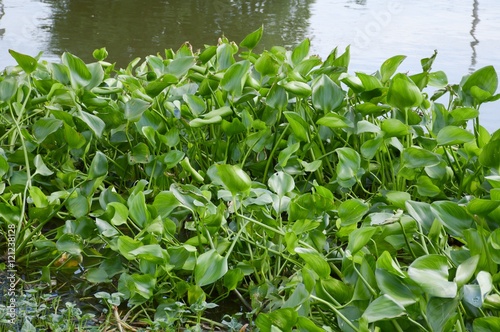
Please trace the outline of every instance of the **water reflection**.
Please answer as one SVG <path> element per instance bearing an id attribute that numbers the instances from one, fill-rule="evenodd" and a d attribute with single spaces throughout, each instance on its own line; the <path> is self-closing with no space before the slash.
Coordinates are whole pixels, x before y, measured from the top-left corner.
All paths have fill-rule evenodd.
<path id="1" fill-rule="evenodd" d="M 310 14 L 310 5 L 315 0 L 217 0 L 213 1 L 199 0 L 160 0 L 144 2 L 133 0 L 106 1 L 98 0 L 42 0 L 52 6 L 54 19 L 49 48 L 56 53 L 67 51 L 79 55 L 85 60 L 90 60 L 90 54 L 93 49 L 105 46 L 109 49 L 111 59 L 123 65 L 137 56 L 143 56 L 156 53 L 165 48 L 177 48 L 187 40 L 196 48 L 201 48 L 206 43 L 215 44 L 218 38 L 224 34 L 231 40 L 240 41 L 250 32 L 264 24 L 265 33 L 262 41 L 262 45 L 278 45 L 289 46 L 294 45 L 306 37 Z"/>
<path id="2" fill-rule="evenodd" d="M 478 13 L 479 9 L 479 2 L 478 0 L 474 0 L 473 4 L 473 8 L 472 17 L 473 17 L 472 26 L 470 31 L 470 35 L 471 35 L 473 39 L 470 44 L 472 51 L 471 60 L 471 64 L 469 70 L 471 72 L 475 71 L 475 67 L 477 62 L 477 54 L 476 47 L 479 43 L 479 40 L 477 39 L 475 34 L 477 26 L 480 21 Z"/>

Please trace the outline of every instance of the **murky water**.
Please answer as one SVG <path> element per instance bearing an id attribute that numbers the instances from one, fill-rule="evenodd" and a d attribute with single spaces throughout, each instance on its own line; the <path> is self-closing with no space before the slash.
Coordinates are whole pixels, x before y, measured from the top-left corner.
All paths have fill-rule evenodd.
<path id="1" fill-rule="evenodd" d="M 439 54 L 433 69 L 446 71 L 451 83 L 458 83 L 462 76 L 487 65 L 494 65 L 500 73 L 500 1 L 491 0 L 263 0 L 105 0 L 0 0 L 0 69 L 14 63 L 7 52 L 9 48 L 32 56 L 43 50 L 45 59 L 56 60 L 66 50 L 90 62 L 93 49 L 105 46 L 110 53 L 109 60 L 123 67 L 132 59 L 163 51 L 166 47 L 176 49 L 187 40 L 196 48 L 201 48 L 206 43 L 214 45 L 222 34 L 239 43 L 245 35 L 263 25 L 265 32 L 260 47 L 267 48 L 276 45 L 291 47 L 307 37 L 312 40 L 312 51 L 325 58 L 336 45 L 342 49 L 351 44 L 351 71 L 374 72 L 385 59 L 397 54 L 409 56 L 400 68 L 411 73 L 419 70 L 421 58 L 430 56 L 436 48 Z M 490 130 L 500 129 L 500 103 L 483 106 L 481 121 Z"/>

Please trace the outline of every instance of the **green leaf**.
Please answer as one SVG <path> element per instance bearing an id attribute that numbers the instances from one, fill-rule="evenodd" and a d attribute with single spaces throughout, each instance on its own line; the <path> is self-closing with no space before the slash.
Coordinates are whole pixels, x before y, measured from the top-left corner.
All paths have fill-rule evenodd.
<path id="1" fill-rule="evenodd" d="M 202 116 L 204 119 L 208 119 L 218 117 L 225 117 L 229 115 L 233 114 L 231 107 L 227 106 L 223 106 L 223 107 L 212 110 L 209 112 L 202 115 Z"/>
<path id="2" fill-rule="evenodd" d="M 136 225 L 143 228 L 150 219 L 150 213 L 146 205 L 144 193 L 141 191 L 136 194 L 132 195 L 128 198 L 129 214 L 131 218 L 136 224 Z"/>
<path id="3" fill-rule="evenodd" d="M 29 189 L 30 198 L 31 198 L 35 207 L 40 208 L 45 208 L 49 205 L 48 202 L 47 196 L 45 195 L 41 189 L 35 186 L 31 186 Z"/>
<path id="4" fill-rule="evenodd" d="M 106 175 L 108 171 L 108 163 L 106 155 L 99 151 L 97 151 L 93 159 L 88 172 L 88 179 L 91 180 Z"/>
<path id="5" fill-rule="evenodd" d="M 127 207 L 123 204 L 119 202 L 111 202 L 106 205 L 106 213 L 110 215 L 110 221 L 113 225 L 118 226 L 122 225 L 127 223 L 128 215 L 128 211 Z"/>
<path id="6" fill-rule="evenodd" d="M 295 143 L 291 145 L 290 145 L 281 151 L 280 152 L 278 158 L 278 162 L 279 166 L 284 167 L 287 165 L 288 161 L 292 156 L 300 147 L 300 143 Z"/>
<path id="7" fill-rule="evenodd" d="M 102 235 L 109 238 L 112 238 L 120 234 L 118 232 L 113 226 L 112 227 L 109 223 L 102 219 L 98 218 L 96 218 L 95 222 L 98 232 Z"/>
<path id="8" fill-rule="evenodd" d="M 343 147 L 335 150 L 338 156 L 339 161 L 336 166 L 336 170 L 338 179 L 341 186 L 349 188 L 353 186 L 356 182 L 357 175 L 360 170 L 361 158 L 358 152 L 348 147 Z"/>
<path id="9" fill-rule="evenodd" d="M 34 163 L 36 168 L 36 172 L 33 174 L 39 174 L 43 176 L 49 176 L 53 174 L 54 172 L 47 167 L 42 158 L 41 155 L 36 155 L 34 159 Z"/>
<path id="10" fill-rule="evenodd" d="M 28 318 L 24 318 L 24 320 L 21 327 L 20 332 L 37 332 L 37 328 L 32 324 Z"/>
<path id="11" fill-rule="evenodd" d="M 374 139 L 368 140 L 363 143 L 361 147 L 360 151 L 363 157 L 369 160 L 373 158 L 379 150 L 383 144 L 384 140 L 382 135 L 377 135 Z"/>
<path id="12" fill-rule="evenodd" d="M 340 220 L 342 226 L 348 226 L 359 222 L 363 217 L 369 209 L 369 205 L 365 204 L 366 203 L 359 199 L 350 199 L 341 203 L 338 209 L 338 213 Z"/>
<path id="13" fill-rule="evenodd" d="M 174 77 L 179 78 L 183 77 L 196 63 L 195 57 L 191 56 L 182 56 L 171 61 L 165 69 L 166 74 L 171 76 L 162 76 L 163 83 L 169 82 L 170 84 L 177 83 L 177 80 L 174 80 Z"/>
<path id="14" fill-rule="evenodd" d="M 294 66 L 298 65 L 309 53 L 310 45 L 310 41 L 309 39 L 305 39 L 297 46 L 296 46 L 292 52 L 292 57 L 291 55 L 292 62 Z"/>
<path id="15" fill-rule="evenodd" d="M 10 55 L 14 58 L 19 65 L 27 74 L 31 74 L 32 72 L 36 70 L 38 64 L 36 59 L 28 55 L 22 54 L 10 49 L 9 50 Z"/>
<path id="16" fill-rule="evenodd" d="M 463 107 L 460 107 L 453 109 L 450 113 L 453 118 L 453 124 L 456 125 L 462 125 L 466 123 L 468 121 L 477 118 L 479 115 L 479 110 L 475 108 Z"/>
<path id="17" fill-rule="evenodd" d="M 345 94 L 344 92 L 331 78 L 324 74 L 322 74 L 319 78 L 315 80 L 312 86 L 312 101 L 315 108 L 328 112 L 333 110 L 339 107 L 343 102 Z"/>
<path id="18" fill-rule="evenodd" d="M 192 246 L 186 244 L 182 246 L 168 246 L 168 252 L 170 257 L 169 264 L 175 267 L 173 268 L 179 270 L 181 269 L 190 270 L 190 271 L 194 270 L 195 264 L 195 256 L 196 248 Z"/>
<path id="19" fill-rule="evenodd" d="M 304 171 L 307 172 L 314 172 L 319 169 L 322 164 L 322 162 L 321 158 L 310 163 L 304 162 L 306 161 L 301 161 L 301 165 L 304 167 Z"/>
<path id="20" fill-rule="evenodd" d="M 427 233 L 431 228 L 435 218 L 433 212 L 432 214 L 431 205 L 428 203 L 409 200 L 406 202 L 405 206 L 409 214 L 413 218 L 422 226 L 423 230 Z"/>
<path id="21" fill-rule="evenodd" d="M 493 254 L 493 259 L 497 264 L 500 263 L 500 228 L 496 228 L 493 232 L 492 231 L 488 239 L 488 247 L 494 250 L 490 250 Z"/>
<path id="22" fill-rule="evenodd" d="M 160 245 L 156 244 L 152 244 L 148 245 L 144 245 L 137 248 L 129 252 L 130 255 L 157 264 L 164 264 L 168 263 L 168 257 L 166 252 Z"/>
<path id="23" fill-rule="evenodd" d="M 232 118 L 234 119 L 230 122 L 223 120 L 222 119 L 221 128 L 223 132 L 230 136 L 232 136 L 237 135 L 246 131 L 246 128 L 241 121 L 237 118 Z"/>
<path id="24" fill-rule="evenodd" d="M 198 285 L 190 285 L 188 289 L 187 300 L 188 298 L 188 304 L 190 304 L 190 305 L 203 303 L 206 299 L 206 294 L 202 288 Z"/>
<path id="25" fill-rule="evenodd" d="M 369 323 L 370 323 L 386 319 L 390 319 L 394 318 L 399 317 L 405 314 L 405 310 L 403 306 L 402 306 L 396 302 L 389 296 L 384 294 L 376 299 L 370 303 L 363 314 L 363 317 L 367 319 Z"/>
<path id="26" fill-rule="evenodd" d="M 65 252 L 72 255 L 80 255 L 83 249 L 83 242 L 81 237 L 77 235 L 73 234 L 64 234 L 56 241 L 56 246 L 59 252 L 63 253 Z"/>
<path id="27" fill-rule="evenodd" d="M 221 88 L 227 91 L 233 95 L 237 96 L 241 95 L 246 80 L 249 73 L 250 62 L 245 60 L 240 62 L 235 63 L 228 68 L 225 73 L 221 81 Z"/>
<path id="28" fill-rule="evenodd" d="M 312 92 L 312 90 L 310 86 L 306 83 L 301 82 L 297 81 L 291 81 L 284 84 L 283 85 L 284 89 L 288 92 L 293 94 L 301 98 L 306 98 L 310 96 Z"/>
<path id="29" fill-rule="evenodd" d="M 275 76 L 278 72 L 279 68 L 279 64 L 275 59 L 269 52 L 265 51 L 260 55 L 260 56 L 256 62 L 255 65 L 255 69 L 263 76 Z"/>
<path id="30" fill-rule="evenodd" d="M 145 88 L 145 91 L 149 96 L 154 97 L 158 96 L 163 90 L 169 86 L 178 82 L 178 81 L 177 77 L 171 74 L 165 74 L 153 81 L 149 82 Z"/>
<path id="31" fill-rule="evenodd" d="M 443 298 L 454 298 L 457 293 L 457 283 L 448 281 L 448 262 L 446 257 L 438 255 L 427 255 L 419 257 L 411 263 L 408 269 L 408 273 L 411 279 L 415 281 L 428 295 Z"/>
<path id="32" fill-rule="evenodd" d="M 464 208 L 456 203 L 451 201 L 438 201 L 431 204 L 431 209 L 436 218 L 440 221 L 452 236 L 463 237 L 463 231 L 474 227 L 474 221 L 468 214 Z"/>
<path id="33" fill-rule="evenodd" d="M 469 229 L 464 231 L 464 242 L 467 243 L 467 248 L 470 252 L 470 255 L 479 255 L 480 257 L 477 270 L 482 271 L 480 270 L 496 272 L 497 270 L 497 265 L 495 262 L 498 258 L 498 253 L 495 249 L 491 247 L 486 243 L 487 231 L 484 229 Z M 489 240 L 492 240 L 495 235 L 495 231 L 491 233 Z"/>
<path id="34" fill-rule="evenodd" d="M 100 283 L 107 283 L 111 282 L 106 271 L 103 270 L 99 268 L 89 268 L 86 272 L 86 273 L 85 277 L 88 282 L 97 284 Z M 94 294 L 94 296 L 98 298 L 98 296 L 99 292 Z"/>
<path id="35" fill-rule="evenodd" d="M 379 257 L 377 260 L 376 264 L 376 268 L 379 269 L 385 270 L 396 276 L 403 279 L 407 277 L 403 272 L 399 266 L 389 252 L 390 251 L 384 251 Z"/>
<path id="36" fill-rule="evenodd" d="M 456 298 L 438 298 L 434 297 L 429 299 L 426 309 L 426 314 L 427 320 L 432 328 L 432 331 L 452 331 L 454 326 L 457 319 L 458 299 Z"/>
<path id="37" fill-rule="evenodd" d="M 429 77 L 428 85 L 434 87 L 440 88 L 444 88 L 448 83 L 448 79 L 446 74 L 442 71 L 438 71 L 430 73 L 429 72 L 428 79 Z"/>
<path id="38" fill-rule="evenodd" d="M 391 106 L 396 107 L 402 110 L 407 108 L 419 106 L 422 102 L 423 98 L 422 94 L 420 90 L 410 78 L 404 74 L 399 73 L 394 76 L 390 82 L 389 89 L 387 95 L 387 101 Z"/>
<path id="39" fill-rule="evenodd" d="M 223 43 L 217 47 L 216 55 L 217 61 L 217 68 L 219 72 L 228 68 L 235 62 L 234 57 L 234 50 L 232 46 L 227 43 Z"/>
<path id="40" fill-rule="evenodd" d="M 360 134 L 368 132 L 377 134 L 381 132 L 381 131 L 380 127 L 366 120 L 361 120 L 356 123 L 356 134 Z"/>
<path id="41" fill-rule="evenodd" d="M 327 301 L 331 301 L 331 297 L 335 299 L 341 303 L 345 303 L 349 302 L 352 298 L 353 294 L 353 290 L 352 286 L 332 277 L 329 277 L 325 279 L 320 279 L 316 281 L 315 289 L 317 296 Z"/>
<path id="42" fill-rule="evenodd" d="M 402 157 L 405 166 L 411 168 L 417 168 L 437 165 L 441 161 L 438 155 L 428 150 L 418 147 L 415 146 L 404 149 Z"/>
<path id="43" fill-rule="evenodd" d="M 308 142 L 309 140 L 308 124 L 307 123 L 304 119 L 300 117 L 300 115 L 294 112 L 288 111 L 287 112 L 283 112 L 291 127 L 293 132 L 297 139 L 301 141 Z"/>
<path id="44" fill-rule="evenodd" d="M 298 283 L 300 284 L 297 284 L 293 292 L 290 297 L 286 300 L 282 307 L 283 308 L 295 308 L 301 305 L 310 299 L 310 295 L 308 291 L 306 289 L 303 283 Z"/>
<path id="45" fill-rule="evenodd" d="M 222 117 L 219 115 L 216 116 L 208 118 L 198 118 L 194 119 L 189 122 L 190 127 L 195 128 L 197 128 L 205 126 L 212 124 L 216 124 L 222 122 Z"/>
<path id="46" fill-rule="evenodd" d="M 467 209 L 471 215 L 475 215 L 486 216 L 500 206 L 500 201 L 495 201 L 487 199 L 475 198 L 471 200 L 467 206 Z"/>
<path id="47" fill-rule="evenodd" d="M 350 128 L 354 127 L 354 125 L 350 120 L 345 117 L 335 113 L 330 113 L 325 116 L 321 118 L 316 122 L 318 125 L 322 125 L 331 128 Z"/>
<path id="48" fill-rule="evenodd" d="M 81 88 L 87 86 L 90 82 L 92 78 L 92 74 L 91 73 L 83 61 L 79 58 L 65 51 L 62 56 L 62 60 L 63 64 L 69 68 L 71 83 L 74 89 Z"/>
<path id="49" fill-rule="evenodd" d="M 141 142 L 131 148 L 133 149 L 128 153 L 128 157 L 129 163 L 130 165 L 141 164 L 145 164 L 151 161 L 150 159 L 151 155 L 149 148 L 145 143 Z"/>
<path id="50" fill-rule="evenodd" d="M 179 163 L 185 156 L 184 152 L 183 152 L 176 150 L 170 150 L 165 156 L 164 160 L 162 161 L 164 162 L 167 169 L 169 169 L 173 168 L 179 164 Z"/>
<path id="51" fill-rule="evenodd" d="M 488 92 L 492 95 L 495 93 L 498 86 L 498 77 L 495 68 L 492 66 L 486 66 L 476 71 L 469 76 L 462 86 L 462 90 L 467 93 L 470 93 L 473 87 L 477 87 L 483 90 Z"/>
<path id="52" fill-rule="evenodd" d="M 486 167 L 490 167 L 500 171 L 500 139 L 490 140 L 484 147 L 479 157 L 479 161 L 482 165 Z"/>
<path id="53" fill-rule="evenodd" d="M 491 317 L 486 317 L 476 318 L 473 322 L 473 332 L 485 332 L 500 331 L 500 319 L 499 317 L 495 317 L 489 316 Z"/>
<path id="54" fill-rule="evenodd" d="M 285 108 L 288 104 L 288 96 L 286 91 L 285 88 L 277 84 L 273 86 L 272 86 L 267 95 L 266 100 L 267 104 L 272 107 L 281 110 Z"/>
<path id="55" fill-rule="evenodd" d="M 251 187 L 251 180 L 247 173 L 238 166 L 230 165 L 228 164 L 216 165 L 217 172 L 225 187 L 234 195 L 240 193 L 247 192 Z"/>
<path id="56" fill-rule="evenodd" d="M 365 102 L 355 106 L 355 110 L 363 115 L 363 116 L 372 115 L 376 116 L 381 115 L 388 112 L 391 108 L 389 106 L 385 105 L 377 105 L 369 102 Z"/>
<path id="57" fill-rule="evenodd" d="M 196 266 L 194 272 L 194 277 L 197 285 L 201 287 L 207 285 L 211 284 L 223 277 L 228 271 L 228 267 L 227 258 L 220 255 L 215 249 L 212 249 L 200 255 L 197 259 Z"/>
<path id="58" fill-rule="evenodd" d="M 376 281 L 378 286 L 382 293 L 386 294 L 392 298 L 395 302 L 404 307 L 416 303 L 418 299 L 419 289 L 413 285 L 409 283 L 407 277 L 405 280 L 399 276 L 395 275 L 384 269 L 377 268 L 375 272 Z"/>
<path id="59" fill-rule="evenodd" d="M 85 137 L 80 133 L 77 131 L 72 127 L 65 123 L 64 124 L 63 132 L 64 138 L 68 144 L 69 147 L 73 149 L 78 149 L 85 145 L 86 141 Z"/>
<path id="60" fill-rule="evenodd" d="M 87 90 L 89 90 L 100 85 L 103 81 L 104 77 L 104 71 L 102 66 L 98 63 L 92 63 L 87 65 L 87 69 L 88 69 L 91 75 L 91 79 L 85 88 Z"/>
<path id="61" fill-rule="evenodd" d="M 383 121 L 382 120 L 381 127 L 382 131 L 385 133 L 385 137 L 400 137 L 408 135 L 410 132 L 410 130 L 409 126 L 400 121 L 400 120 L 392 118 L 390 118 Z"/>
<path id="62" fill-rule="evenodd" d="M 98 117 L 94 115 L 84 111 L 79 111 L 80 119 L 84 121 L 95 134 L 98 138 L 101 138 L 104 130 L 105 128 L 105 124 L 103 120 L 102 120 Z"/>
<path id="63" fill-rule="evenodd" d="M 94 50 L 92 54 L 94 59 L 95 59 L 98 61 L 102 61 L 106 59 L 108 55 L 108 53 L 105 47 L 102 48 Z"/>
<path id="64" fill-rule="evenodd" d="M 190 108 L 193 115 L 198 116 L 202 114 L 206 110 L 207 106 L 205 103 L 203 98 L 197 95 L 188 94 L 184 94 L 182 98 Z"/>
<path id="65" fill-rule="evenodd" d="M 260 313 L 257 317 L 255 323 L 261 332 L 270 332 L 281 331 L 286 332 L 291 331 L 295 324 L 298 318 L 298 314 L 296 310 L 292 308 L 280 308 L 267 313 Z"/>
<path id="66" fill-rule="evenodd" d="M 436 139 L 438 145 L 447 146 L 459 144 L 463 144 L 474 140 L 474 135 L 467 130 L 459 127 L 453 126 L 446 126 L 440 130 L 438 134 Z"/>
<path id="67" fill-rule="evenodd" d="M 349 239 L 347 249 L 353 255 L 363 248 L 372 238 L 377 231 L 378 231 L 378 227 L 363 227 L 353 231 L 349 235 Z"/>
<path id="68" fill-rule="evenodd" d="M 49 118 L 41 118 L 33 124 L 32 129 L 33 127 L 33 134 L 38 143 L 42 142 L 51 134 L 55 132 L 63 125 L 63 121 L 57 119 Z"/>
<path id="69" fill-rule="evenodd" d="M 84 196 L 78 193 L 77 195 L 72 196 L 68 198 L 66 202 L 66 206 L 70 213 L 75 218 L 79 218 L 85 216 L 89 213 L 89 203 L 87 197 Z"/>
<path id="70" fill-rule="evenodd" d="M 381 76 L 381 81 L 384 83 L 388 81 L 396 71 L 399 66 L 406 58 L 406 56 L 402 55 L 396 55 L 386 60 L 381 66 L 380 71 Z"/>
<path id="71" fill-rule="evenodd" d="M 8 172 L 10 168 L 9 164 L 7 160 L 4 156 L 0 155 L 0 178 L 1 178 Z"/>
<path id="72" fill-rule="evenodd" d="M 275 173 L 269 178 L 268 182 L 269 188 L 279 196 L 282 197 L 286 195 L 287 193 L 292 191 L 295 187 L 295 183 L 292 176 L 286 173 L 280 171 Z"/>
<path id="73" fill-rule="evenodd" d="M 118 284 L 118 291 L 124 294 L 129 297 L 128 303 L 131 305 L 138 305 L 143 303 L 152 297 L 156 284 L 156 278 L 149 274 L 136 274 L 128 275 L 125 273 L 123 273 L 120 278 Z"/>
<path id="74" fill-rule="evenodd" d="M 139 120 L 144 112 L 145 111 L 150 107 L 150 103 L 138 98 L 132 98 L 125 103 L 124 108 L 124 115 L 126 120 L 133 122 L 135 122 Z"/>
<path id="75" fill-rule="evenodd" d="M 15 94 L 17 90 L 17 80 L 12 77 L 8 77 L 1 81 L 0 82 L 0 101 L 10 101 L 11 99 Z"/>
<path id="76" fill-rule="evenodd" d="M 136 249 L 141 247 L 143 245 L 141 241 L 135 240 L 127 236 L 119 236 L 117 242 L 117 247 L 121 255 L 125 257 L 126 259 L 130 260 L 134 260 L 135 256 L 129 253 Z"/>
<path id="77" fill-rule="evenodd" d="M 244 276 L 245 276 L 243 272 L 240 268 L 235 268 L 237 269 L 232 269 L 227 272 L 224 276 L 223 284 L 228 290 L 232 290 L 236 289 L 239 283 L 243 280 Z"/>
<path id="78" fill-rule="evenodd" d="M 303 259 L 307 266 L 308 266 L 317 273 L 320 278 L 326 278 L 330 275 L 331 271 L 330 267 L 325 257 L 320 254 L 319 252 L 312 248 L 308 248 L 296 247 L 295 252 Z"/>
<path id="79" fill-rule="evenodd" d="M 263 34 L 263 26 L 260 27 L 260 28 L 252 32 L 246 36 L 240 44 L 240 47 L 244 47 L 250 49 L 250 50 L 254 49 L 261 39 Z"/>
<path id="80" fill-rule="evenodd" d="M 372 75 L 370 75 L 358 72 L 356 75 L 359 79 L 360 80 L 365 91 L 370 91 L 383 88 L 383 84 L 381 82 L 378 78 Z"/>
<path id="81" fill-rule="evenodd" d="M 480 257 L 479 255 L 474 255 L 466 260 L 458 266 L 455 277 L 455 281 L 457 284 L 459 288 L 469 282 L 472 277 L 475 273 Z"/>
<path id="82" fill-rule="evenodd" d="M 398 208 L 403 209 L 405 208 L 405 203 L 411 199 L 411 195 L 410 194 L 406 192 L 396 191 L 389 191 L 385 194 L 389 202 Z"/>
<path id="83" fill-rule="evenodd" d="M 430 178 L 426 176 L 419 176 L 417 180 L 416 187 L 417 185 L 417 191 L 419 195 L 427 197 L 433 197 L 438 195 L 441 191 L 441 190 L 438 186 L 434 184 Z"/>
<path id="84" fill-rule="evenodd" d="M 493 290 L 493 280 L 492 276 L 489 272 L 485 271 L 479 271 L 476 277 L 477 282 L 480 288 L 481 302 L 482 303 L 483 302 L 485 297 Z"/>
<path id="85" fill-rule="evenodd" d="M 298 316 L 297 319 L 297 327 L 299 332 L 324 332 L 324 329 L 321 328 L 316 325 L 313 321 L 306 317 L 302 316 Z"/>
<path id="86" fill-rule="evenodd" d="M 488 184 L 492 186 L 492 187 L 496 189 L 500 189 L 500 176 L 496 175 L 489 175 L 491 176 L 486 176 L 485 179 L 487 180 Z M 499 200 L 498 198 L 497 200 Z"/>

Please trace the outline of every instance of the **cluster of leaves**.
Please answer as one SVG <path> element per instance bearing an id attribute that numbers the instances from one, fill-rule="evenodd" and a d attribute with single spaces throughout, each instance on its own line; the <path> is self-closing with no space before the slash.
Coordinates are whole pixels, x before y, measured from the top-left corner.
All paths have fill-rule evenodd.
<path id="1" fill-rule="evenodd" d="M 121 321 L 117 309 L 128 310 L 127 316 L 160 328 L 201 327 L 239 329 L 246 320 L 259 331 L 368 331 L 372 330 L 483 331 L 500 330 L 499 256 L 500 240 L 500 131 L 490 134 L 478 122 L 480 104 L 500 99 L 496 92 L 498 80 L 494 67 L 485 67 L 465 77 L 460 84 L 448 84 L 445 73 L 431 70 L 436 54 L 422 60 L 422 72 L 412 75 L 396 72 L 405 57 L 396 56 L 386 60 L 374 74 L 348 73 L 349 49 L 340 55 L 336 48 L 325 60 L 309 55 L 308 39 L 290 51 L 276 46 L 257 55 L 252 51 L 262 36 L 262 28 L 248 35 L 239 45 L 222 38 L 218 44 L 193 53 L 190 45 L 132 61 L 124 70 L 106 62 L 106 49 L 94 51 L 95 63 L 86 64 L 73 54 L 63 53 L 61 63 L 50 63 L 10 50 L 18 66 L 6 68 L 0 78 L 0 221 L 3 234 L 15 225 L 17 266 L 25 268 L 31 281 L 47 282 L 65 271 L 75 272 L 75 290 L 84 296 L 95 293 Z M 239 322 L 217 322 L 206 317 L 217 306 L 228 302 L 244 314 Z"/>
<path id="2" fill-rule="evenodd" d="M 99 331 L 97 326 L 93 326 L 94 314 L 88 313 L 83 313 L 81 309 L 73 302 L 68 302 L 62 303 L 61 298 L 55 294 L 45 293 L 43 288 L 35 289 L 32 288 L 16 296 L 16 305 L 17 315 L 14 324 L 0 324 L 1 331 L 37 332 L 36 326 L 43 327 L 47 330 L 56 332 L 73 331 L 84 331 L 95 332 Z M 10 310 L 2 303 L 0 306 L 0 320 L 5 321 L 12 322 L 11 316 L 7 314 Z"/>

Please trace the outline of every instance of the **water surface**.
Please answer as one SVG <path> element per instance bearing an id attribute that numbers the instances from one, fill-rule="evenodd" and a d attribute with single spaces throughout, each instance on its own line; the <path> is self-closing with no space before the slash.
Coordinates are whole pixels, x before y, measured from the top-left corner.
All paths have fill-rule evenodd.
<path id="1" fill-rule="evenodd" d="M 495 0 L 422 0 L 416 1 L 394 0 L 151 0 L 147 1 L 127 0 L 0 0 L 0 69 L 15 63 L 8 53 L 8 48 L 34 56 L 43 50 L 45 59 L 56 60 L 66 50 L 90 62 L 92 50 L 105 46 L 109 52 L 109 59 L 122 67 L 134 58 L 163 52 L 166 47 L 175 49 L 188 40 L 196 50 L 206 44 L 215 44 L 222 34 L 239 43 L 245 35 L 263 25 L 265 32 L 260 49 L 278 45 L 293 47 L 305 38 L 312 39 L 312 52 L 325 58 L 334 47 L 351 47 L 351 60 L 350 71 L 374 72 L 384 60 L 396 54 L 408 55 L 401 69 L 410 73 L 419 72 L 421 58 L 430 57 L 436 49 L 439 53 L 433 69 L 446 71 L 451 83 L 458 83 L 462 76 L 487 65 L 493 65 L 500 72 L 500 34 L 500 2 Z M 481 122 L 490 130 L 500 129 L 500 103 L 482 106 Z"/>

